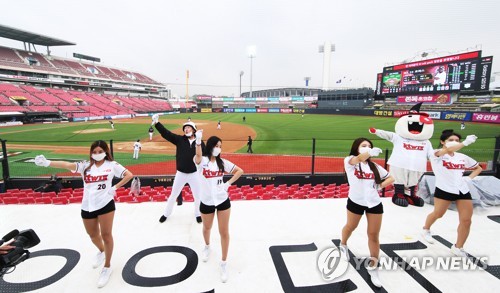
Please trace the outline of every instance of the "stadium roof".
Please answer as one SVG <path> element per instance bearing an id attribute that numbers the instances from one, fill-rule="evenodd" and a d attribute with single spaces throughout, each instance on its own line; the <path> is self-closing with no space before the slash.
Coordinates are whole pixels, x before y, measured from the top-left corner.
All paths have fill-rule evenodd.
<path id="1" fill-rule="evenodd" d="M 52 37 L 46 36 L 41 34 L 29 32 L 27 31 L 14 28 L 0 24 L 0 37 L 11 39 L 33 44 L 47 46 L 56 46 L 77 45 L 74 43 Z"/>

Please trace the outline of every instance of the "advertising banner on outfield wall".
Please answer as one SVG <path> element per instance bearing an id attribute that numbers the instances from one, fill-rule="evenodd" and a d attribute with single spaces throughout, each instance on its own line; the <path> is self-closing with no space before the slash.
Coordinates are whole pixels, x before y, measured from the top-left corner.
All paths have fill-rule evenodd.
<path id="1" fill-rule="evenodd" d="M 393 111 L 391 110 L 374 110 L 373 113 L 374 116 L 378 116 L 391 117 L 393 116 Z"/>
<path id="2" fill-rule="evenodd" d="M 234 112 L 239 113 L 245 112 L 245 108 L 236 108 L 235 107 Z"/>
<path id="3" fill-rule="evenodd" d="M 255 110 L 257 110 L 257 113 L 268 113 L 268 109 L 266 108 L 261 108 L 263 109 L 259 108 Z"/>
<path id="4" fill-rule="evenodd" d="M 482 122 L 495 123 L 500 124 L 500 113 L 473 113 L 472 116 L 472 121 L 477 122 Z"/>
<path id="5" fill-rule="evenodd" d="M 292 113 L 292 109 L 280 109 L 280 113 Z"/>
<path id="6" fill-rule="evenodd" d="M 428 114 L 431 119 L 436 120 L 440 120 L 441 118 L 441 112 L 424 112 Z"/>
<path id="7" fill-rule="evenodd" d="M 293 113 L 303 113 L 306 111 L 303 109 L 293 109 Z"/>
<path id="8" fill-rule="evenodd" d="M 269 108 L 268 112 L 271 113 L 280 113 L 280 109 L 278 108 Z"/>
<path id="9" fill-rule="evenodd" d="M 201 112 L 204 113 L 211 113 L 212 111 L 212 109 L 210 108 L 201 108 Z"/>
<path id="10" fill-rule="evenodd" d="M 400 117 L 409 113 L 409 110 L 394 110 L 393 115 L 393 117 Z"/>
<path id="11" fill-rule="evenodd" d="M 234 109 L 232 108 L 224 108 L 224 110 L 223 108 L 224 112 L 230 113 L 234 112 Z"/>
<path id="12" fill-rule="evenodd" d="M 220 113 L 223 112 L 223 108 L 212 108 L 212 112 L 216 113 Z"/>
<path id="13" fill-rule="evenodd" d="M 465 112 L 452 112 L 448 111 L 446 112 L 442 112 L 441 117 L 442 120 L 451 120 L 466 121 L 470 121 L 472 116 L 471 113 Z"/>
<path id="14" fill-rule="evenodd" d="M 416 103 L 423 102 L 433 104 L 451 104 L 452 100 L 450 94 L 421 94 L 417 95 L 402 95 L 397 97 L 397 103 L 399 104 L 403 104 Z"/>
<path id="15" fill-rule="evenodd" d="M 246 107 L 245 112 L 250 113 L 256 113 L 256 109 L 254 108 L 247 108 Z"/>

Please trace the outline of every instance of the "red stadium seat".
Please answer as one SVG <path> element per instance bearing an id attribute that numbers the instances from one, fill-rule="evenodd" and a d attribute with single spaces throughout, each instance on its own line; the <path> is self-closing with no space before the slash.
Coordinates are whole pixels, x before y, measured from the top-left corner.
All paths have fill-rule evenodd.
<path id="1" fill-rule="evenodd" d="M 72 197 L 72 193 L 66 191 L 64 192 L 61 191 L 57 196 L 59 197 L 63 196 L 68 198 L 71 197 Z"/>
<path id="2" fill-rule="evenodd" d="M 155 195 L 152 197 L 152 201 L 157 202 L 163 202 L 167 200 L 167 196 L 166 195 L 162 193 L 163 194 Z"/>
<path id="3" fill-rule="evenodd" d="M 19 198 L 19 203 L 22 204 L 35 204 L 35 198 L 31 197 L 22 197 L 24 198 Z"/>
<path id="4" fill-rule="evenodd" d="M 81 203 L 83 198 L 82 196 L 74 196 L 69 198 L 69 203 Z"/>
<path id="5" fill-rule="evenodd" d="M 136 202 L 140 203 L 142 202 L 146 202 L 150 201 L 150 196 L 148 195 L 139 195 L 141 196 L 136 196 Z"/>
<path id="6" fill-rule="evenodd" d="M 52 202 L 52 198 L 50 197 L 38 197 L 40 198 L 35 198 L 35 203 L 38 204 L 51 204 Z"/>
<path id="7" fill-rule="evenodd" d="M 52 197 L 57 197 L 57 194 L 54 192 L 43 192 L 42 195 L 44 197 L 49 197 L 54 198 Z"/>
<path id="8" fill-rule="evenodd" d="M 3 197 L 3 203 L 6 204 L 18 204 L 20 203 L 18 198 L 16 197 Z"/>
<path id="9" fill-rule="evenodd" d="M 134 196 L 128 195 L 124 196 L 122 196 L 118 197 L 118 202 L 122 202 L 133 203 L 135 202 L 135 200 Z"/>
<path id="10" fill-rule="evenodd" d="M 68 204 L 68 198 L 64 196 L 60 197 L 56 197 L 52 198 L 52 203 L 55 204 Z"/>

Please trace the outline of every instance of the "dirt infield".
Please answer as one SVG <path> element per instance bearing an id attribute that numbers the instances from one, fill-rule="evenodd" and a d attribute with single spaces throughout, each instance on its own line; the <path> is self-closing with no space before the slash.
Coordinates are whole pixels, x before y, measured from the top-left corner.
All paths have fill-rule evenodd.
<path id="1" fill-rule="evenodd" d="M 221 124 L 221 129 L 217 131 L 217 122 L 213 121 L 202 121 L 196 122 L 197 129 L 203 129 L 203 138 L 205 141 L 211 136 L 217 136 L 223 140 L 223 151 L 229 153 L 235 152 L 246 145 L 248 136 L 252 136 L 254 140 L 256 136 L 256 132 L 251 128 L 243 125 L 226 122 Z M 141 153 L 150 154 L 175 154 L 176 146 L 167 142 L 155 129 L 155 135 L 153 137 L 152 141 L 146 140 L 141 141 L 142 146 Z M 133 142 L 120 142 L 118 143 L 114 143 L 115 152 L 133 152 Z M 186 122 L 186 120 L 172 119 L 168 119 L 168 124 L 182 124 Z M 182 128 L 173 129 L 172 132 L 183 136 Z"/>
<path id="2" fill-rule="evenodd" d="M 197 122 L 197 129 L 203 129 L 203 134 L 205 142 L 210 136 L 216 135 L 223 140 L 223 151 L 226 153 L 231 153 L 236 151 L 245 146 L 249 135 L 254 139 L 256 138 L 256 132 L 251 128 L 247 126 L 225 122 L 221 124 L 222 129 L 217 131 L 217 122 L 213 121 L 206 121 L 202 120 Z M 142 148 L 141 153 L 146 154 L 175 154 L 175 145 L 168 142 L 162 137 L 158 133 L 155 128 L 155 134 L 152 141 L 146 140 L 141 140 Z M 37 145 L 9 144 L 9 148 L 37 150 L 51 150 L 55 153 L 61 153 L 88 154 L 90 145 L 88 147 L 70 146 Z M 133 145 L 135 141 L 129 142 L 114 142 L 114 152 L 133 152 Z M 163 122 L 166 124 L 182 124 L 187 121 L 183 119 L 169 119 Z M 101 132 L 114 131 L 110 128 L 99 128 L 97 129 L 89 129 L 87 133 L 96 132 Z M 120 120 L 120 124 L 129 123 L 137 123 L 137 119 Z M 172 129 L 173 133 L 183 135 L 182 128 Z"/>

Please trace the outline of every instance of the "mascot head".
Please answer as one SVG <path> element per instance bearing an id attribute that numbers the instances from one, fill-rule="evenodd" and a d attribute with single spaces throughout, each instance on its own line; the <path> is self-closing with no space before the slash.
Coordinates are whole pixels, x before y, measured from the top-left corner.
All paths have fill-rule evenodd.
<path id="1" fill-rule="evenodd" d="M 395 126 L 395 132 L 402 137 L 407 139 L 418 140 L 427 140 L 431 138 L 433 134 L 434 129 L 434 125 L 432 120 L 427 113 L 420 113 L 419 111 L 422 103 L 418 103 L 410 109 L 409 113 L 399 118 Z"/>

